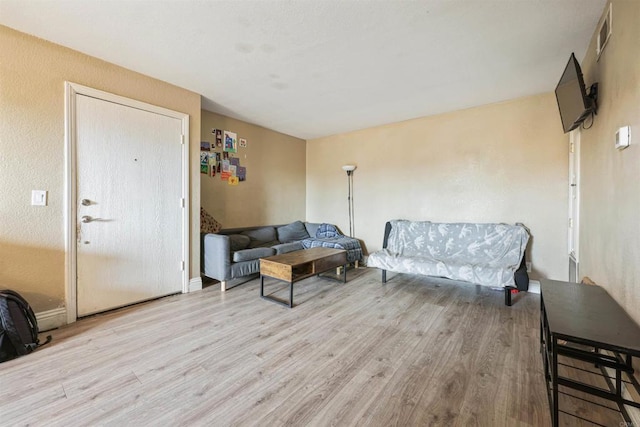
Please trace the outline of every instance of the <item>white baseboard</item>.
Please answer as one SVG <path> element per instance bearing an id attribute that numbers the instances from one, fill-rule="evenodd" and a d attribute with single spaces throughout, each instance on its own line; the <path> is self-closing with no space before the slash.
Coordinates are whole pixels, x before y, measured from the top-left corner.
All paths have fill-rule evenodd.
<path id="1" fill-rule="evenodd" d="M 58 328 L 59 327 L 67 324 L 67 317 L 66 308 L 58 308 L 37 313 L 36 314 L 36 318 L 38 323 L 38 327 L 40 331 L 45 331 Z"/>
<path id="2" fill-rule="evenodd" d="M 190 279 L 189 284 L 189 292 L 193 292 L 195 291 L 202 290 L 203 285 L 202 284 L 202 278 L 200 277 L 196 277 L 198 278 L 194 278 Z"/>
<path id="3" fill-rule="evenodd" d="M 530 279 L 529 284 L 528 292 L 536 294 L 540 294 L 540 282 L 536 280 L 531 280 Z"/>

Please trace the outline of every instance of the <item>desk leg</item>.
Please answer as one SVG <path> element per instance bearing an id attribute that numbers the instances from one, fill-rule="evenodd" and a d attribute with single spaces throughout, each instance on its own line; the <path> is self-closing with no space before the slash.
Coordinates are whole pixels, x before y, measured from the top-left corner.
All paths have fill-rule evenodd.
<path id="1" fill-rule="evenodd" d="M 540 344 L 539 342 L 540 348 L 540 353 L 543 354 L 544 349 L 543 345 L 544 341 L 544 337 L 543 335 L 545 331 L 544 330 L 544 305 L 542 297 L 540 299 Z"/>
<path id="2" fill-rule="evenodd" d="M 552 426 L 557 427 L 559 424 L 559 417 L 558 386 L 558 359 L 557 344 L 558 346 L 557 338 L 553 335 L 551 344 L 552 346 L 552 392 L 553 396 L 552 421 Z"/>
<path id="3" fill-rule="evenodd" d="M 261 280 L 260 291 L 260 296 L 263 297 L 264 295 L 264 276 L 262 275 L 260 276 Z"/>

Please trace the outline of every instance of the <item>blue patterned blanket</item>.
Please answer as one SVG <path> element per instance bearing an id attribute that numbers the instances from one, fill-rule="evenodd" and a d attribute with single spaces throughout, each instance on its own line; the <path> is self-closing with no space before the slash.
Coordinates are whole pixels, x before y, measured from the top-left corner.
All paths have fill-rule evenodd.
<path id="1" fill-rule="evenodd" d="M 308 238 L 301 241 L 304 248 L 308 249 L 316 247 L 321 247 L 347 250 L 347 262 L 363 261 L 363 253 L 359 240 L 340 234 L 336 227 L 330 224 L 323 224 L 317 229 L 316 238 Z"/>

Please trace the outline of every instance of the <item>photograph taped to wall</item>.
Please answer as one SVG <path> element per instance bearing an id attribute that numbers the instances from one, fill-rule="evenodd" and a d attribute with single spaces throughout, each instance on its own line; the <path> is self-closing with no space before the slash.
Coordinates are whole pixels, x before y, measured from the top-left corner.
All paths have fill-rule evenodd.
<path id="1" fill-rule="evenodd" d="M 201 173 L 204 174 L 208 174 L 209 170 L 209 166 L 206 164 L 201 164 Z"/>
<path id="2" fill-rule="evenodd" d="M 240 165 L 240 159 L 235 157 L 230 157 L 229 160 L 231 165 L 238 166 Z"/>
<path id="3" fill-rule="evenodd" d="M 205 151 L 201 151 L 200 156 L 200 163 L 207 166 L 209 157 L 209 152 Z"/>
<path id="4" fill-rule="evenodd" d="M 218 130 L 214 128 L 213 128 L 211 133 L 214 135 L 216 135 Z"/>
<path id="5" fill-rule="evenodd" d="M 232 174 L 230 175 L 236 177 L 237 166 L 233 165 L 230 165 L 229 168 L 229 172 Z"/>
<path id="6" fill-rule="evenodd" d="M 230 172 L 226 171 L 222 171 L 220 175 L 222 180 L 225 181 L 227 181 L 231 176 Z"/>
<path id="7" fill-rule="evenodd" d="M 240 138 L 239 141 L 239 146 L 242 148 L 246 148 L 247 146 L 247 140 L 244 138 Z"/>
<path id="8" fill-rule="evenodd" d="M 227 131 L 225 129 L 224 134 L 223 140 L 224 146 L 224 151 L 227 152 L 236 153 L 237 151 L 237 134 L 233 132 Z"/>
<path id="9" fill-rule="evenodd" d="M 238 177 L 232 176 L 231 175 L 228 179 L 228 184 L 231 185 L 238 185 L 239 180 Z"/>
<path id="10" fill-rule="evenodd" d="M 229 160 L 223 160 L 222 163 L 222 171 L 225 172 L 229 172 L 230 170 L 230 165 Z"/>
<path id="11" fill-rule="evenodd" d="M 239 181 L 246 181 L 246 167 L 239 166 L 237 167 L 236 176 L 238 177 Z"/>
<path id="12" fill-rule="evenodd" d="M 211 149 L 211 143 L 207 141 L 201 141 L 201 151 L 210 151 Z"/>

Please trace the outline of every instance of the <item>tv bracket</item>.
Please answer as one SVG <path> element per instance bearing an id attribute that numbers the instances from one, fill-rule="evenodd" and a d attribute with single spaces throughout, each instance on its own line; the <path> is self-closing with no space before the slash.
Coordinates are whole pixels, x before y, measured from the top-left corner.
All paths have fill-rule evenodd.
<path id="1" fill-rule="evenodd" d="M 588 92 L 587 97 L 592 101 L 593 105 L 593 111 L 594 115 L 597 115 L 597 110 L 598 106 L 597 102 L 598 96 L 598 83 L 596 82 L 591 85 Z"/>

